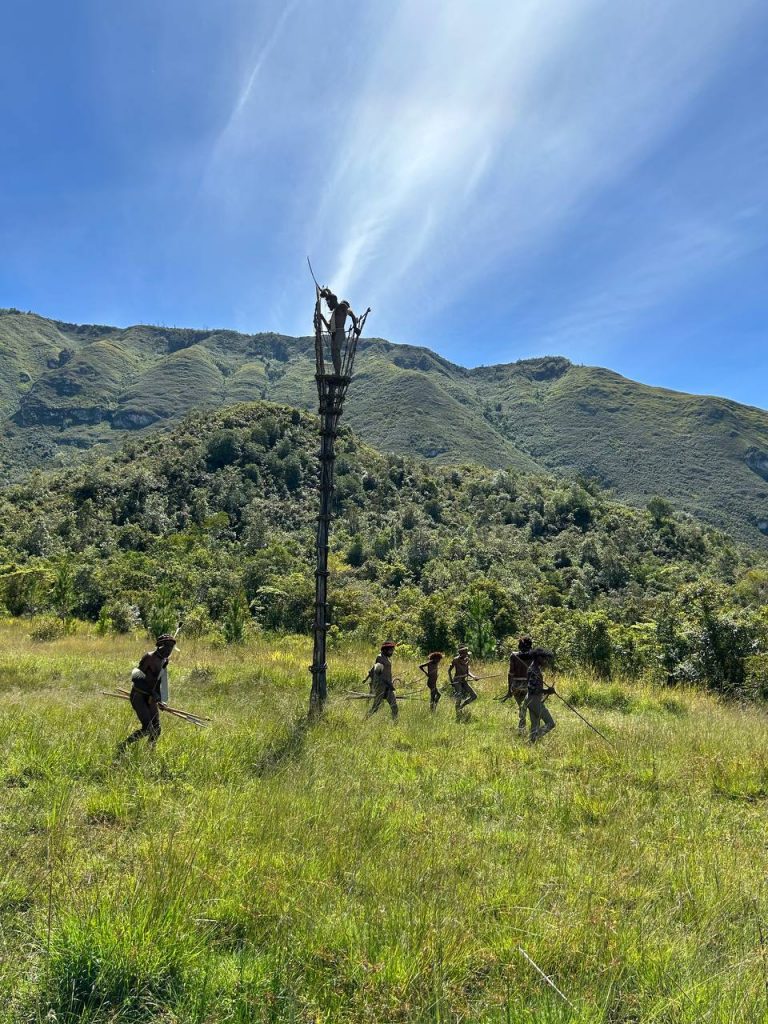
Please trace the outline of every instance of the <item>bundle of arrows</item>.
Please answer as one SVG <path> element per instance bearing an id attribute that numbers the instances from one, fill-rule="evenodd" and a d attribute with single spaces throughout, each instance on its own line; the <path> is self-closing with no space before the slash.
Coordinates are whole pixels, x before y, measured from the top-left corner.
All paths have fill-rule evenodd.
<path id="1" fill-rule="evenodd" d="M 168 714 L 172 715 L 188 722 L 198 727 L 203 728 L 209 724 L 211 719 L 196 715 L 192 713 L 176 708 L 160 704 L 160 710 Z M 101 691 L 102 695 L 126 700 L 130 700 L 130 691 L 117 687 L 115 692 L 109 691 Z"/>
<path id="2" fill-rule="evenodd" d="M 367 693 L 349 690 L 345 695 L 345 699 L 361 699 L 372 700 L 376 695 L 371 693 Z M 396 694 L 396 700 L 409 699 L 421 699 L 419 694 L 416 692 L 408 692 L 401 694 Z"/>

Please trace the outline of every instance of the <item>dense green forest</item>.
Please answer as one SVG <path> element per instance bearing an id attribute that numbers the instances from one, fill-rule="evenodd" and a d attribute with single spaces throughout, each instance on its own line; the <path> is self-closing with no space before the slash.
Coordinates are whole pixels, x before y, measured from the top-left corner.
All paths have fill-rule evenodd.
<path id="1" fill-rule="evenodd" d="M 531 359 L 503 365 L 465 369 L 424 348 L 365 337 L 359 345 L 354 387 L 344 416 L 358 435 L 381 451 L 417 456 L 446 465 L 479 462 L 492 468 L 594 478 L 618 500 L 643 508 L 654 494 L 755 546 L 768 549 L 768 412 L 719 398 L 688 395 L 638 384 L 606 369 L 574 365 L 559 356 Z M 248 335 L 226 330 L 193 330 L 141 325 L 123 329 L 108 326 L 68 324 L 15 310 L 0 310 L 0 466 L 0 480 L 20 479 L 34 466 L 78 464 L 90 449 L 116 450 L 128 436 L 177 424 L 191 411 L 263 399 L 308 409 L 316 408 L 313 340 L 265 333 Z"/>
<path id="2" fill-rule="evenodd" d="M 479 657 L 505 653 L 522 630 L 554 648 L 561 666 L 584 665 L 602 676 L 648 674 L 664 682 L 700 681 L 717 689 L 745 694 L 766 687 L 768 564 L 726 536 L 676 512 L 663 498 L 652 498 L 642 510 L 619 505 L 590 483 L 474 466 L 442 467 L 427 461 L 377 453 L 345 429 L 339 439 L 335 501 L 339 516 L 332 531 L 332 648 L 393 635 L 414 653 L 467 640 Z M 170 628 L 180 616 L 191 634 L 226 644 L 273 631 L 306 633 L 311 629 L 317 466 L 316 418 L 298 410 L 262 403 L 191 416 L 173 431 L 136 438 L 113 456 L 49 475 L 38 472 L 0 493 L 0 600 L 9 615 L 47 614 L 36 627 L 42 638 L 62 632 L 73 617 L 97 621 L 104 632 Z"/>

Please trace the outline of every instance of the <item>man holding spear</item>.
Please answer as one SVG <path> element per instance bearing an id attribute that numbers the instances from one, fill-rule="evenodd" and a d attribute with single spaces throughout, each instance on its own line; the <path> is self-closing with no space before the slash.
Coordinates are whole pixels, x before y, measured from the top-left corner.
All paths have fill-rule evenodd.
<path id="1" fill-rule="evenodd" d="M 131 745 L 146 736 L 151 747 L 155 745 L 161 733 L 159 713 L 164 706 L 161 690 L 164 681 L 167 688 L 167 676 L 163 677 L 176 644 L 176 638 L 168 633 L 157 637 L 155 650 L 144 654 L 141 659 L 137 668 L 131 673 L 132 685 L 130 702 L 142 726 L 120 743 L 119 752 Z"/>
<path id="2" fill-rule="evenodd" d="M 532 660 L 527 673 L 527 696 L 526 703 L 530 718 L 530 742 L 533 743 L 555 728 L 556 723 L 545 703 L 545 697 L 555 692 L 554 687 L 547 687 L 544 681 L 542 669 L 544 665 L 553 656 L 550 652 L 538 646 L 531 651 Z"/>
<path id="3" fill-rule="evenodd" d="M 359 321 L 347 300 L 339 300 L 335 294 L 328 288 L 322 288 L 319 292 L 319 297 L 325 300 L 331 313 L 327 320 L 320 310 L 319 304 L 317 313 L 330 336 L 332 362 L 335 374 L 339 377 L 342 373 L 342 359 L 341 355 L 346 341 L 346 321 L 348 316 L 356 331 L 359 325 Z"/>

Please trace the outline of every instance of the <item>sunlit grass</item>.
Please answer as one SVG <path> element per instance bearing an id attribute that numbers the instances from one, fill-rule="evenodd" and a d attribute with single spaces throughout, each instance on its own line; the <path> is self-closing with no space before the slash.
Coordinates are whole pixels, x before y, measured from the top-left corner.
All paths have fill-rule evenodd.
<path id="1" fill-rule="evenodd" d="M 207 731 L 164 716 L 162 738 L 154 752 L 139 744 L 118 759 L 116 745 L 135 726 L 128 704 L 98 694 L 124 684 L 144 641 L 77 634 L 52 643 L 31 643 L 28 624 L 0 625 L 0 1021 L 329 1022 L 748 1022 L 766 1020 L 768 964 L 765 876 L 768 763 L 764 714 L 720 706 L 702 694 L 578 678 L 558 680 L 559 688 L 617 745 L 610 748 L 554 700 L 558 729 L 534 748 L 515 737 L 516 709 L 490 700 L 505 687 L 503 678 L 482 683 L 468 723 L 458 725 L 447 697 L 432 716 L 425 701 L 402 701 L 400 720 L 392 724 L 387 708 L 365 721 L 365 702 L 343 701 L 340 692 L 360 684 L 372 652 L 334 653 L 330 666 L 333 694 L 324 722 L 306 728 L 311 646 L 299 637 L 219 651 L 184 640 L 172 674 L 172 702 L 215 719 Z M 578 1009 L 570 1009 L 519 954 L 521 946 Z M 405 683 L 417 679 L 414 665 L 395 665 Z"/>

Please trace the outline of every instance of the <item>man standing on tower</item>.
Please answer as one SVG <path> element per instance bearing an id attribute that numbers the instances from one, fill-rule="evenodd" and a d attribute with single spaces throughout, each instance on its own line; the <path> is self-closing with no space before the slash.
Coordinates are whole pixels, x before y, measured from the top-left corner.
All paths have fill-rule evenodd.
<path id="1" fill-rule="evenodd" d="M 349 302 L 345 300 L 338 301 L 337 296 L 327 287 L 320 290 L 319 297 L 325 299 L 331 314 L 327 320 L 320 311 L 320 317 L 330 336 L 331 354 L 335 376 L 342 376 L 342 353 L 346 339 L 346 322 L 347 316 L 351 319 L 354 329 L 358 329 L 359 320 L 351 309 Z"/>

